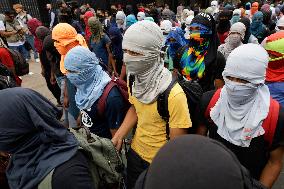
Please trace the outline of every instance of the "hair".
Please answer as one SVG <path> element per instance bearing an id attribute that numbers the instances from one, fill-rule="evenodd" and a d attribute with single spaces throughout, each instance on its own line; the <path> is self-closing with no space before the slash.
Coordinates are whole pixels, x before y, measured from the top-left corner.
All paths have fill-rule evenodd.
<path id="1" fill-rule="evenodd" d="M 9 9 L 7 10 L 6 11 L 5 9 L 4 14 L 8 16 L 9 15 L 14 14 L 12 15 L 16 15 L 16 14 L 15 10 Z"/>
<path id="2" fill-rule="evenodd" d="M 23 5 L 22 5 L 18 3 L 19 4 L 14 4 L 13 7 L 13 9 L 17 9 L 18 8 L 23 9 Z"/>

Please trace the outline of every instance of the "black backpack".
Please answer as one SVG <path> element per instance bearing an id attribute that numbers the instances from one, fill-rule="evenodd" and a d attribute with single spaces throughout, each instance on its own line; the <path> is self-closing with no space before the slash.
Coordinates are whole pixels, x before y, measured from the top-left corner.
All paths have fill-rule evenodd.
<path id="1" fill-rule="evenodd" d="M 14 50 L 7 48 L 6 48 L 9 52 L 13 60 L 15 68 L 15 71 L 17 76 L 21 76 L 25 75 L 29 73 L 29 65 L 26 61 L 22 54 L 15 50 Z"/>
<path id="2" fill-rule="evenodd" d="M 8 69 L 5 65 L 0 62 L 0 90 L 8 88 L 16 87 L 16 81 L 15 81 L 13 73 L 10 71 Z"/>
<path id="3" fill-rule="evenodd" d="M 177 78 L 173 76 L 173 77 L 172 81 L 168 88 L 163 93 L 158 96 L 157 103 L 157 109 L 159 113 L 159 115 L 167 122 L 166 131 L 168 140 L 169 138 L 169 125 L 168 125 L 170 114 L 169 116 L 168 105 L 168 99 L 170 92 L 176 83 L 179 83 L 187 97 L 187 102 L 191 119 L 193 126 L 189 129 L 189 133 L 195 133 L 195 128 L 196 130 L 198 118 L 196 114 L 196 109 L 202 96 L 203 92 L 202 88 L 197 81 L 192 80 L 192 81 L 185 80 L 182 75 L 178 74 Z"/>

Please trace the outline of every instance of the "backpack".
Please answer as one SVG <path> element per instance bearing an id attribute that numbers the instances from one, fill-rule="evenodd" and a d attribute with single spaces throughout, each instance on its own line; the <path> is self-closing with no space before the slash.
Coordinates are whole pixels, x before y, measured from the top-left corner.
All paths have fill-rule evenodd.
<path id="1" fill-rule="evenodd" d="M 26 61 L 22 54 L 15 50 L 8 48 L 6 48 L 9 52 L 13 60 L 16 74 L 17 76 L 21 76 L 25 75 L 29 73 L 29 65 Z"/>
<path id="2" fill-rule="evenodd" d="M 121 157 L 119 153 L 116 149 L 111 140 L 106 138 L 102 138 L 96 135 L 91 133 L 87 127 L 83 126 L 75 129 L 70 129 L 70 132 L 73 133 L 79 144 L 79 150 L 82 150 L 89 162 L 91 175 L 93 179 L 94 184 L 94 188 L 98 189 L 119 188 L 125 188 L 123 175 L 124 167 Z M 38 189 L 52 189 L 52 178 L 53 170 L 38 184 Z"/>
<path id="3" fill-rule="evenodd" d="M 10 71 L 8 69 L 5 65 L 0 62 L 0 90 L 8 88 L 16 87 L 16 81 L 15 81 L 13 73 Z"/>
<path id="4" fill-rule="evenodd" d="M 264 138 L 265 141 L 269 143 L 268 144 L 269 148 L 272 144 L 274 137 L 275 131 L 277 126 L 280 108 L 280 107 L 279 103 L 275 100 L 271 98 L 270 100 L 270 104 L 268 116 L 267 117 L 264 121 L 262 126 L 265 131 Z M 215 105 L 220 97 L 221 89 L 218 89 L 213 96 L 210 101 L 206 109 L 205 114 L 205 118 L 211 122 L 213 121 L 210 118 L 210 112 L 211 110 Z"/>
<path id="5" fill-rule="evenodd" d="M 194 129 L 196 129 L 197 123 L 196 115 L 196 111 L 195 111 L 198 105 L 200 100 L 203 93 L 202 87 L 199 85 L 197 81 L 189 81 L 184 79 L 182 75 L 178 75 L 177 79 L 173 76 L 172 82 L 164 92 L 158 96 L 157 103 L 157 108 L 159 115 L 167 122 L 166 129 L 167 137 L 169 140 L 169 125 L 168 125 L 170 114 L 169 116 L 168 105 L 168 98 L 170 93 L 172 89 L 175 85 L 177 82 L 181 86 L 183 90 L 186 95 L 190 116 L 193 124 L 192 130 L 190 130 L 190 133 L 194 133 Z"/>
<path id="6" fill-rule="evenodd" d="M 97 107 L 98 113 L 100 117 L 103 117 L 106 105 L 107 98 L 109 94 L 113 87 L 117 87 L 119 90 L 119 91 L 123 98 L 125 105 L 124 109 L 128 109 L 130 106 L 130 104 L 128 100 L 129 97 L 127 85 L 125 81 L 120 79 L 121 78 L 115 78 L 117 77 L 113 76 L 112 75 L 111 80 L 106 86 L 104 89 L 103 93 L 99 99 L 98 102 Z"/>

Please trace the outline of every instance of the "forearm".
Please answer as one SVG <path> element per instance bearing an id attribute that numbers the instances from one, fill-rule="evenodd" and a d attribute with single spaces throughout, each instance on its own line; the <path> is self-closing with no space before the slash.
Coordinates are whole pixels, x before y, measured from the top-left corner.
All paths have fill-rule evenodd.
<path id="1" fill-rule="evenodd" d="M 55 18 L 55 14 L 53 13 L 51 13 L 51 17 L 50 28 L 50 30 L 53 26 Z"/>
<path id="2" fill-rule="evenodd" d="M 260 178 L 260 182 L 265 186 L 269 188 L 271 188 L 278 177 L 282 168 L 284 151 L 284 147 L 281 146 L 275 149 L 270 152 L 270 156 L 268 161 L 266 165 L 261 174 Z"/>
<path id="3" fill-rule="evenodd" d="M 265 186 L 268 188 L 272 188 L 272 187 L 274 183 L 277 179 L 281 171 L 282 166 L 282 162 L 277 162 L 273 163 L 269 161 L 268 162 L 262 172 L 260 178 L 260 182 Z"/>
<path id="4" fill-rule="evenodd" d="M 126 77 L 126 67 L 123 63 L 121 71 L 120 78 L 123 79 Z"/>
<path id="5" fill-rule="evenodd" d="M 184 128 L 170 128 L 170 138 L 171 140 L 183 135 L 188 134 L 188 129 Z"/>
<path id="6" fill-rule="evenodd" d="M 112 67 L 112 70 L 116 73 L 117 73 L 116 68 L 116 64 L 115 60 L 114 60 L 112 55 L 109 55 L 110 63 Z"/>
<path id="7" fill-rule="evenodd" d="M 0 33 L 1 36 L 6 37 L 10 37 L 10 36 L 15 34 L 15 32 L 13 31 L 10 32 L 2 31 Z"/>
<path id="8" fill-rule="evenodd" d="M 132 105 L 129 109 L 125 117 L 123 122 L 120 127 L 116 132 L 115 135 L 122 139 L 127 135 L 136 124 L 138 119 L 136 112 L 135 107 Z"/>

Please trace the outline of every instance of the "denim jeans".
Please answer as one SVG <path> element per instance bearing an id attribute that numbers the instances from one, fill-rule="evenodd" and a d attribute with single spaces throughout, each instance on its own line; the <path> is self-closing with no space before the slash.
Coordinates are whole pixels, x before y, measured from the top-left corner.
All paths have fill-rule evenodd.
<path id="1" fill-rule="evenodd" d="M 268 88 L 269 86 L 270 93 L 273 99 L 277 100 L 280 104 L 280 105 L 284 107 L 284 82 L 275 82 L 273 83 L 267 83 Z"/>
<path id="2" fill-rule="evenodd" d="M 36 49 L 35 50 L 34 37 L 35 36 L 26 34 L 25 36 L 26 40 L 31 46 L 34 53 L 34 59 L 37 59 L 38 57 L 38 53 Z M 30 59 L 31 58 L 29 53 L 28 55 L 28 59 Z"/>
<path id="3" fill-rule="evenodd" d="M 28 57 L 28 52 L 25 48 L 24 45 L 19 45 L 21 46 L 9 46 L 10 49 L 15 50 L 21 53 L 24 57 L 26 60 Z"/>
<path id="4" fill-rule="evenodd" d="M 64 123 L 69 125 L 70 128 L 76 128 L 77 126 L 77 122 L 75 118 L 74 119 L 74 114 L 72 111 L 73 115 L 67 111 L 71 110 L 70 111 L 72 110 L 72 105 L 70 108 L 66 109 L 65 108 L 63 112 L 64 116 Z M 56 80 L 58 85 L 61 89 L 61 95 L 60 100 L 63 105 L 64 101 L 63 103 L 64 99 L 64 95 L 65 83 L 66 77 L 64 76 L 60 76 L 62 77 L 56 77 Z"/>

